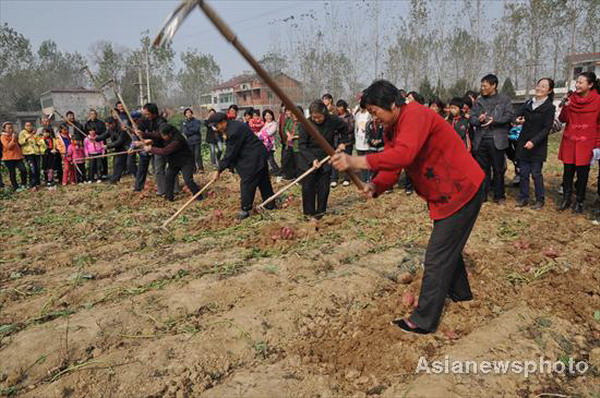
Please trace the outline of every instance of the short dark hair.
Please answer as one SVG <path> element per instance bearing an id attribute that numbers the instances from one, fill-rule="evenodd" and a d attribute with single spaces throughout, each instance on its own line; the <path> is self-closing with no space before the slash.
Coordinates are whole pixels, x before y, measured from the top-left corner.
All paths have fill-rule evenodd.
<path id="1" fill-rule="evenodd" d="M 415 91 L 412 91 L 408 93 L 407 96 L 412 96 L 416 102 L 423 105 L 425 103 L 425 99 L 422 95 Z"/>
<path id="2" fill-rule="evenodd" d="M 69 127 L 67 123 L 61 123 L 59 126 L 59 130 L 66 129 L 64 130 L 68 130 L 68 126 Z"/>
<path id="3" fill-rule="evenodd" d="M 439 107 L 437 108 L 443 109 L 445 105 L 443 101 L 438 97 L 434 97 L 429 103 L 429 107 L 430 106 L 433 104 L 437 105 Z"/>
<path id="4" fill-rule="evenodd" d="M 143 109 L 147 110 L 150 113 L 154 115 L 159 115 L 159 111 L 158 106 L 154 103 L 146 103 L 143 107 Z"/>
<path id="5" fill-rule="evenodd" d="M 120 101 L 118 101 L 115 103 L 115 107 L 116 107 L 120 104 L 124 104 Z"/>
<path id="6" fill-rule="evenodd" d="M 477 98 L 479 94 L 475 91 L 471 90 L 469 90 L 465 93 L 465 97 L 472 97 L 476 99 Z"/>
<path id="7" fill-rule="evenodd" d="M 178 132 L 177 128 L 169 124 L 165 124 L 159 129 L 160 134 L 167 135 L 173 135 Z"/>
<path id="8" fill-rule="evenodd" d="M 69 116 L 70 114 L 74 116 L 75 116 L 74 112 L 70 110 L 68 110 L 65 115 L 65 116 Z"/>
<path id="9" fill-rule="evenodd" d="M 470 96 L 469 95 L 465 95 L 462 99 L 462 100 L 464 104 L 465 105 L 471 109 L 473 108 L 473 102 Z"/>
<path id="10" fill-rule="evenodd" d="M 374 105 L 386 110 L 390 111 L 393 103 L 398 106 L 405 104 L 404 99 L 400 96 L 399 91 L 392 83 L 386 80 L 377 80 L 364 90 L 361 99 L 360 106 L 365 108 L 369 105 Z"/>
<path id="11" fill-rule="evenodd" d="M 325 104 L 320 100 L 314 100 L 309 106 L 309 112 L 310 114 L 314 113 L 318 113 L 322 114 L 326 116 L 329 113 L 327 108 Z"/>
<path id="12" fill-rule="evenodd" d="M 193 115 L 193 110 L 190 108 L 185 108 L 183 112 L 184 116 L 189 110 Z"/>
<path id="13" fill-rule="evenodd" d="M 234 109 L 237 113 L 239 109 L 237 105 L 235 104 L 233 104 L 229 106 L 228 109 L 229 110 L 233 109 L 233 111 Z"/>
<path id="14" fill-rule="evenodd" d="M 304 114 L 304 110 L 302 106 L 301 105 L 297 105 L 296 108 L 303 114 Z"/>
<path id="15" fill-rule="evenodd" d="M 262 118 L 265 119 L 266 114 L 270 114 L 272 116 L 273 120 L 275 120 L 275 116 L 273 111 L 269 109 L 264 109 L 266 110 L 263 110 L 262 114 Z"/>
<path id="16" fill-rule="evenodd" d="M 208 113 L 215 112 L 216 113 L 217 112 L 214 108 L 210 108 L 208 111 Z"/>
<path id="17" fill-rule="evenodd" d="M 261 116 L 261 113 L 259 109 L 253 109 L 252 112 L 253 117 L 255 115 Z"/>
<path id="18" fill-rule="evenodd" d="M 490 83 L 489 84 L 494 86 L 497 87 L 499 82 L 497 76 L 493 74 L 486 74 L 481 80 L 482 84 L 484 82 Z"/>
<path id="19" fill-rule="evenodd" d="M 96 132 L 97 130 L 95 126 L 91 126 L 87 128 L 88 132 L 88 133 L 93 131 Z"/>
<path id="20" fill-rule="evenodd" d="M 341 107 L 345 109 L 343 110 L 348 110 L 348 104 L 345 100 L 341 99 L 336 102 L 336 107 Z"/>
<path id="21" fill-rule="evenodd" d="M 254 110 L 252 107 L 247 109 L 244 112 L 244 116 L 252 116 L 254 112 Z"/>
<path id="22" fill-rule="evenodd" d="M 465 104 L 465 102 L 463 98 L 459 97 L 455 97 L 450 100 L 448 105 L 451 106 L 455 106 L 461 109 L 462 110 Z"/>
<path id="23" fill-rule="evenodd" d="M 323 95 L 322 98 L 322 99 L 326 99 L 333 100 L 333 98 L 331 94 L 327 93 Z"/>

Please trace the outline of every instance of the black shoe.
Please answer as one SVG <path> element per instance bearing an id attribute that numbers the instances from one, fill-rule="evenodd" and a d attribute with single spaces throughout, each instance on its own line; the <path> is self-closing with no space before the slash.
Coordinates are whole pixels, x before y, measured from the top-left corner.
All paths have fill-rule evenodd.
<path id="1" fill-rule="evenodd" d="M 506 199 L 504 198 L 498 198 L 493 200 L 494 203 L 500 205 L 504 205 L 506 201 Z"/>
<path id="2" fill-rule="evenodd" d="M 391 324 L 398 327 L 403 331 L 407 333 L 427 334 L 431 333 L 430 332 L 424 329 L 418 327 L 414 328 L 411 328 L 408 324 L 404 318 L 397 318 L 391 322 Z"/>
<path id="3" fill-rule="evenodd" d="M 573 206 L 573 212 L 579 214 L 583 213 L 583 202 L 581 202 L 577 201 Z"/>
<path id="4" fill-rule="evenodd" d="M 565 197 L 562 202 L 558 208 L 558 211 L 563 211 L 570 207 L 572 202 L 570 196 L 565 196 Z"/>
<path id="5" fill-rule="evenodd" d="M 241 210 L 238 214 L 238 219 L 241 220 L 245 219 L 249 217 L 250 217 L 250 213 L 247 211 Z"/>
<path id="6" fill-rule="evenodd" d="M 532 205 L 532 209 L 535 210 L 541 210 L 544 206 L 544 202 L 542 201 L 537 201 Z"/>
<path id="7" fill-rule="evenodd" d="M 460 296 L 449 293 L 448 296 L 453 302 L 457 302 L 472 301 L 473 299 L 473 298 L 472 294 L 466 296 L 460 297 Z"/>
<path id="8" fill-rule="evenodd" d="M 195 200 L 198 201 L 204 200 L 206 198 L 205 194 L 200 194 L 202 195 L 197 196 Z"/>
<path id="9" fill-rule="evenodd" d="M 516 207 L 526 207 L 529 203 L 529 201 L 525 199 L 521 199 L 517 201 Z"/>

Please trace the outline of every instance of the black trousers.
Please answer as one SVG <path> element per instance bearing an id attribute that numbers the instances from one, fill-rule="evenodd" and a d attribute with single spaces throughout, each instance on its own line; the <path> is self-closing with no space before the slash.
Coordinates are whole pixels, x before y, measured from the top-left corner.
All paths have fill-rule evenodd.
<path id="1" fill-rule="evenodd" d="M 276 161 L 275 156 L 275 152 L 276 151 L 272 150 L 268 152 L 268 163 L 270 168 L 273 175 L 277 176 L 280 174 L 280 170 L 279 166 Z"/>
<path id="2" fill-rule="evenodd" d="M 137 191 L 142 191 L 145 185 L 146 180 L 151 159 L 152 159 L 150 155 L 139 155 L 139 162 L 137 166 L 137 171 L 135 175 L 135 179 L 134 190 Z"/>
<path id="3" fill-rule="evenodd" d="M 127 164 L 126 168 L 127 172 L 128 173 L 135 177 L 137 174 L 137 153 L 127 154 Z"/>
<path id="4" fill-rule="evenodd" d="M 340 174 L 336 169 L 332 168 L 331 169 L 331 182 L 337 182 Z M 349 144 L 347 144 L 343 152 L 351 156 L 353 152 L 353 145 Z M 343 181 L 350 181 L 350 179 L 347 173 L 343 173 Z"/>
<path id="5" fill-rule="evenodd" d="M 281 166 L 282 177 L 287 180 L 291 180 L 295 179 L 298 175 L 297 157 L 292 147 L 288 147 L 287 145 L 282 148 L 282 168 Z"/>
<path id="6" fill-rule="evenodd" d="M 331 166 L 325 165 L 306 176 L 302 181 L 302 195 L 303 213 L 307 216 L 321 216 L 325 214 L 327 209 L 327 203 L 330 191 L 330 186 Z"/>
<path id="7" fill-rule="evenodd" d="M 105 158 L 101 158 L 101 176 L 103 177 L 108 175 L 108 159 L 106 156 Z"/>
<path id="8" fill-rule="evenodd" d="M 86 169 L 85 163 L 76 163 L 75 166 L 75 171 L 76 179 L 77 183 L 82 183 L 86 181 L 87 180 Z"/>
<path id="9" fill-rule="evenodd" d="M 21 180 L 21 184 L 24 188 L 27 184 L 27 171 L 25 166 L 22 160 L 5 160 L 4 163 L 8 170 L 9 174 L 9 178 L 11 182 L 13 189 L 15 190 L 19 188 L 16 175 L 16 170 L 18 169 L 20 173 Z"/>
<path id="10" fill-rule="evenodd" d="M 424 265 L 424 272 L 418 306 L 409 318 L 419 327 L 432 332 L 437 329 L 445 302 L 447 297 L 460 301 L 473 299 L 464 262 L 462 252 L 478 216 L 484 197 L 484 189 L 483 184 L 475 196 L 457 212 L 444 219 L 434 221 L 433 230 L 426 251 Z"/>
<path id="11" fill-rule="evenodd" d="M 25 155 L 26 160 L 29 168 L 29 186 L 34 187 L 40 185 L 40 167 L 41 155 Z"/>
<path id="12" fill-rule="evenodd" d="M 195 168 L 195 163 L 192 161 L 183 165 L 175 166 L 167 165 L 166 172 L 166 177 L 165 198 L 169 200 L 173 200 L 175 187 L 178 174 L 181 172 L 183 178 L 186 185 L 192 193 L 192 194 L 196 194 L 200 189 L 194 181 L 193 176 Z"/>
<path id="13" fill-rule="evenodd" d="M 121 154 L 114 157 L 113 172 L 109 179 L 111 183 L 117 183 L 121 178 L 126 167 L 127 160 L 128 154 Z"/>
<path id="14" fill-rule="evenodd" d="M 563 181 L 563 188 L 564 196 L 567 197 L 571 195 L 573 191 L 573 182 L 575 175 L 577 175 L 577 179 L 575 183 L 576 201 L 580 203 L 584 203 L 590 169 L 590 165 L 582 166 L 576 166 L 573 164 L 564 164 Z"/>
<path id="15" fill-rule="evenodd" d="M 193 154 L 195 163 L 195 171 L 204 171 L 203 161 L 202 156 L 202 144 L 201 142 L 193 145 L 189 145 L 190 148 Z"/>
<path id="16" fill-rule="evenodd" d="M 249 211 L 252 209 L 257 187 L 260 191 L 263 201 L 271 197 L 274 193 L 270 179 L 267 164 L 265 164 L 262 170 L 256 174 L 253 178 L 247 179 L 242 179 L 240 182 L 241 198 L 241 211 Z M 271 202 L 266 207 L 267 209 L 271 209 L 275 208 L 275 203 Z"/>
<path id="17" fill-rule="evenodd" d="M 505 150 L 500 150 L 495 147 L 493 137 L 483 137 L 478 149 L 475 153 L 475 158 L 485 173 L 485 192 L 486 198 L 491 186 L 493 193 L 493 198 L 496 200 L 505 198 L 504 181 L 504 174 L 506 167 Z"/>
<path id="18" fill-rule="evenodd" d="M 88 180 L 92 181 L 96 179 L 99 179 L 101 175 L 102 162 L 101 162 L 103 158 L 98 158 L 100 159 L 91 159 L 89 162 L 89 169 Z"/>

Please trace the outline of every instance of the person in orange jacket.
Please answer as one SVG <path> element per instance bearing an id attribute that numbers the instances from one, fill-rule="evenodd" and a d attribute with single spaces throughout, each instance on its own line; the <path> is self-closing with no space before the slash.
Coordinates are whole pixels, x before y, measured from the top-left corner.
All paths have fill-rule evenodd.
<path id="1" fill-rule="evenodd" d="M 23 155 L 18 141 L 18 137 L 11 122 L 4 122 L 2 125 L 2 132 L 0 135 L 0 140 L 3 149 L 2 154 L 2 159 L 9 172 L 9 177 L 14 191 L 20 191 L 26 188 L 27 182 L 27 173 L 26 168 L 23 162 Z M 17 169 L 19 170 L 21 179 L 21 186 L 18 185 L 16 174 Z"/>

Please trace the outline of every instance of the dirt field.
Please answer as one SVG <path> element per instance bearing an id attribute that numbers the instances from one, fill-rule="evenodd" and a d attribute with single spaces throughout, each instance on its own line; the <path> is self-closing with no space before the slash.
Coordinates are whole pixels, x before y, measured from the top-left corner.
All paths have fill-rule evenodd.
<path id="1" fill-rule="evenodd" d="M 156 228 L 183 203 L 183 195 L 173 204 L 151 195 L 152 185 L 141 195 L 132 192 L 129 177 L 117 186 L 93 184 L 3 196 L 0 202 L 0 386 L 3 394 L 30 397 L 256 397 L 279 396 L 335 397 L 349 396 L 464 397 L 600 396 L 600 227 L 593 224 L 590 210 L 580 216 L 554 210 L 560 173 L 554 136 L 550 163 L 546 165 L 547 206 L 541 211 L 514 208 L 516 189 L 507 187 L 509 198 L 505 206 L 485 203 L 466 250 L 475 301 L 448 305 L 438 333 L 422 337 L 408 335 L 389 325 L 389 321 L 410 311 L 403 299 L 407 291 L 418 294 L 422 259 L 431 225 L 424 201 L 399 189 L 373 202 L 364 202 L 351 187 L 336 187 L 330 199 L 330 214 L 317 225 L 302 220 L 298 188 L 284 209 L 270 213 L 270 218 L 255 216 L 242 222 L 236 221 L 239 191 L 235 176 L 225 175 L 206 200 L 192 207 L 165 232 Z M 585 361 L 592 365 L 585 374 L 519 375 L 443 375 L 414 373 L 421 355 L 427 359 L 508 360 Z M 590 175 L 588 210 L 595 196 L 596 166 Z M 294 228 L 294 239 L 280 239 L 279 232 L 284 225 Z"/>

